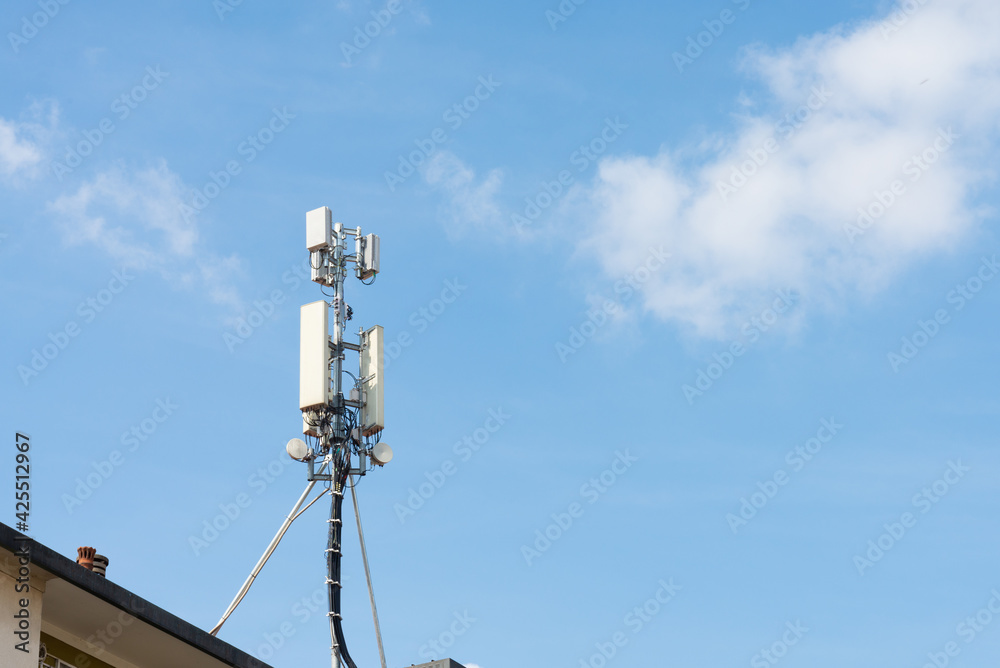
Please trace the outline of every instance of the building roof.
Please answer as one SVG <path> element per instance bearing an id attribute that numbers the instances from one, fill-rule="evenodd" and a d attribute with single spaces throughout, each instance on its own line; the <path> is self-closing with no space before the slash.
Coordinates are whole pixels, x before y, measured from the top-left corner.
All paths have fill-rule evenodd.
<path id="1" fill-rule="evenodd" d="M 107 651 L 128 662 L 147 668 L 226 668 L 272 668 L 266 664 L 138 596 L 111 581 L 80 566 L 72 560 L 0 523 L 0 558 L 10 559 L 19 548 L 29 545 L 32 575 L 46 581 L 42 602 L 42 623 L 58 628 L 66 635 L 81 639 L 91 638 L 98 629 L 111 628 L 113 624 L 121 625 L 122 613 L 128 614 L 127 632 L 121 634 Z"/>

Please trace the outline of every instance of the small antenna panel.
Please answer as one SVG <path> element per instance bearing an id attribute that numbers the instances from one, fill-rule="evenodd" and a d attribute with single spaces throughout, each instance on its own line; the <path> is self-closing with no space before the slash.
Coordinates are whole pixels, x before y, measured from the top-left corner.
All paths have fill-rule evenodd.
<path id="1" fill-rule="evenodd" d="M 328 248 L 333 245 L 332 234 L 332 211 L 327 207 L 322 207 L 317 209 L 307 212 L 306 216 L 307 238 L 307 249 L 312 252 Z"/>

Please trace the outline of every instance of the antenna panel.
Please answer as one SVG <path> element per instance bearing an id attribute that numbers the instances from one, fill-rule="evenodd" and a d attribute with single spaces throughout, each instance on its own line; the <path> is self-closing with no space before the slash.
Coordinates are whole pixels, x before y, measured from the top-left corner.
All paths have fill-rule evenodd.
<path id="1" fill-rule="evenodd" d="M 329 314 L 329 305 L 323 300 L 302 306 L 300 313 L 300 409 L 305 410 L 319 408 L 328 404 L 331 398 L 330 379 Z"/>
<path id="2" fill-rule="evenodd" d="M 317 209 L 307 212 L 306 216 L 307 238 L 307 249 L 310 251 L 320 250 L 332 246 L 332 215 L 331 210 L 327 207 L 322 207 Z"/>
<path id="3" fill-rule="evenodd" d="M 361 356 L 361 372 L 364 378 L 362 385 L 364 400 L 362 411 L 362 432 L 366 437 L 380 432 L 384 427 L 384 366 L 383 343 L 384 335 L 382 326 L 376 326 L 363 333 Z"/>

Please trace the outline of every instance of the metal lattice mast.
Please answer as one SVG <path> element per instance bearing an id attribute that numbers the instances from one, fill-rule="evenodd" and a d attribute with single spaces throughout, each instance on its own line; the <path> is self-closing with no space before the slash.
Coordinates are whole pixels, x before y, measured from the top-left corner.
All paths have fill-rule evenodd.
<path id="1" fill-rule="evenodd" d="M 348 343 L 343 339 L 347 323 L 353 315 L 344 295 L 348 262 L 355 262 L 355 276 L 361 280 L 374 279 L 379 270 L 379 238 L 375 235 L 363 236 L 360 228 L 346 228 L 339 222 L 333 224 L 330 210 L 324 207 L 307 213 L 307 247 L 310 253 L 313 281 L 333 290 L 332 301 L 321 301 L 303 306 L 301 316 L 300 407 L 303 412 L 303 433 L 314 440 L 315 448 L 295 438 L 289 445 L 289 454 L 308 464 L 308 481 L 328 481 L 332 495 L 328 532 L 326 581 L 330 603 L 331 666 L 339 668 L 341 659 L 350 668 L 356 668 L 346 646 L 341 625 L 340 578 L 343 493 L 348 482 L 367 474 L 369 461 L 380 466 L 392 459 L 391 449 L 380 441 L 383 424 L 383 374 L 382 327 L 359 331 L 359 344 Z M 348 349 L 359 353 L 359 372 L 348 399 L 344 397 L 343 362 Z M 359 533 L 380 654 L 384 668 L 385 662 L 359 515 Z M 329 474 L 315 471 L 315 461 L 329 462 Z M 347 254 L 347 236 L 355 238 L 355 254 Z M 352 468 L 353 456 L 357 456 L 357 468 Z M 333 313 L 332 332 L 329 323 L 331 309 Z"/>

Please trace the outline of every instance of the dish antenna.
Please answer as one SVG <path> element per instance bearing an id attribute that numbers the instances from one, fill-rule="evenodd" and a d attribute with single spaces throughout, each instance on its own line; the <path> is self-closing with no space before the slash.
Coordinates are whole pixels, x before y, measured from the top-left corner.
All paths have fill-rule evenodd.
<path id="1" fill-rule="evenodd" d="M 286 453 L 293 459 L 300 461 L 305 461 L 310 456 L 311 452 L 307 444 L 302 439 L 296 438 L 292 438 L 286 445 Z"/>
<path id="2" fill-rule="evenodd" d="M 378 466 L 383 466 L 391 461 L 393 457 L 393 452 L 391 447 L 387 444 L 383 442 L 379 442 L 373 446 L 370 452 L 371 461 Z"/>

